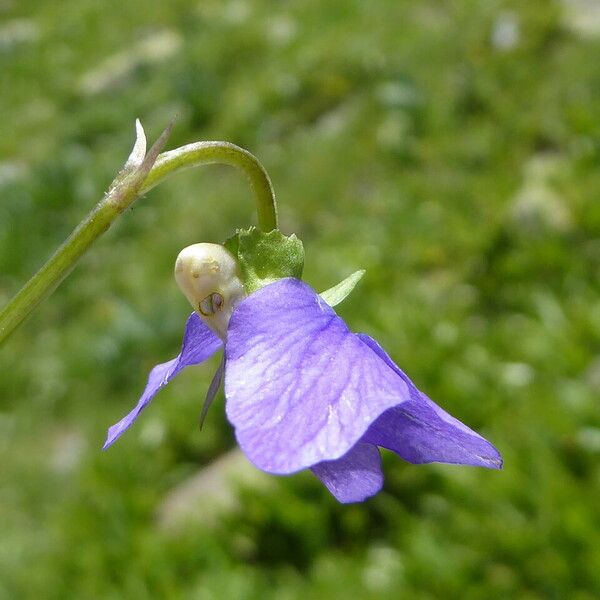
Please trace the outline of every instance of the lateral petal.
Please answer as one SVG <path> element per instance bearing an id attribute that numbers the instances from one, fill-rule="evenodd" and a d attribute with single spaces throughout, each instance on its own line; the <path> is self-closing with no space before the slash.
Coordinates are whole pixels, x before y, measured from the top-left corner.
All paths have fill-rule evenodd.
<path id="1" fill-rule="evenodd" d="M 202 321 L 196 313 L 192 313 L 186 323 L 181 352 L 177 357 L 167 362 L 155 366 L 150 372 L 147 383 L 143 393 L 135 407 L 117 423 L 109 428 L 103 450 L 111 446 L 133 423 L 142 411 L 149 403 L 160 389 L 168 383 L 185 367 L 202 363 L 215 353 L 222 345 L 221 341 Z"/>

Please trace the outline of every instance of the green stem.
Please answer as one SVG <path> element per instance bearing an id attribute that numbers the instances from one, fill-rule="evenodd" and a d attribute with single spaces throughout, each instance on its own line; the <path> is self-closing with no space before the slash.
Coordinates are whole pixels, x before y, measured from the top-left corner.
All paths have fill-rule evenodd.
<path id="1" fill-rule="evenodd" d="M 76 265 L 78 261 L 96 239 L 105 232 L 121 213 L 138 198 L 170 175 L 183 169 L 204 164 L 219 163 L 229 164 L 240 169 L 247 175 L 254 193 L 260 228 L 267 231 L 277 228 L 277 216 L 274 192 L 268 175 L 257 159 L 244 149 L 227 142 L 198 142 L 158 155 L 172 129 L 169 125 L 139 165 L 128 172 L 119 174 L 107 194 L 78 226 L 38 272 L 33 276 L 0 313 L 0 344 L 23 322 L 36 306 L 49 296 Z"/>
<path id="2" fill-rule="evenodd" d="M 103 232 L 107 230 L 114 219 L 118 216 L 119 212 L 108 205 L 101 203 L 84 219 L 43 266 L 23 287 L 12 299 L 0 313 L 0 344 L 22 323 L 35 307 L 50 295 L 70 272 L 87 249 Z"/>
<path id="3" fill-rule="evenodd" d="M 275 197 L 273 187 L 266 171 L 256 157 L 244 149 L 231 143 L 216 141 L 205 141 L 187 145 L 159 155 L 154 166 L 145 180 L 140 191 L 143 194 L 162 182 L 167 176 L 184 169 L 205 164 L 227 164 L 241 169 L 246 175 L 254 193 L 259 226 L 263 231 L 267 232 L 277 228 L 277 214 Z"/>

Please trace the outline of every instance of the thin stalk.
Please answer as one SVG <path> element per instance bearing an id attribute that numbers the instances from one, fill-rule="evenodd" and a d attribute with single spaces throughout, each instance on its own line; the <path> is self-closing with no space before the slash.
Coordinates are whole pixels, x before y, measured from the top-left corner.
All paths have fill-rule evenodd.
<path id="1" fill-rule="evenodd" d="M 187 145 L 159 155 L 154 166 L 143 183 L 140 193 L 145 193 L 160 183 L 168 176 L 181 170 L 206 164 L 226 164 L 241 169 L 247 177 L 254 194 L 259 226 L 265 233 L 278 227 L 275 195 L 270 179 L 266 171 L 256 157 L 246 150 L 229 142 L 215 141 L 204 141 Z"/>

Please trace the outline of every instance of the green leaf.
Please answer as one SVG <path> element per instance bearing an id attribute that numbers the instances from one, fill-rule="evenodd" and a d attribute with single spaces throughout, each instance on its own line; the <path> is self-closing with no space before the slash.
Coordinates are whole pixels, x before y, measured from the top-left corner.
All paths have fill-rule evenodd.
<path id="1" fill-rule="evenodd" d="M 321 298 L 331 307 L 335 306 L 341 302 L 352 292 L 354 288 L 366 272 L 365 270 L 359 270 L 354 273 L 333 287 L 325 291 L 320 294 Z"/>
<path id="2" fill-rule="evenodd" d="M 225 246 L 237 260 L 240 267 L 242 279 L 248 295 L 266 285 L 280 279 L 288 277 L 301 278 L 304 264 L 304 251 L 302 243 L 294 234 L 286 238 L 278 229 L 266 233 L 255 227 L 245 230 L 238 230 L 236 234 L 225 242 Z"/>

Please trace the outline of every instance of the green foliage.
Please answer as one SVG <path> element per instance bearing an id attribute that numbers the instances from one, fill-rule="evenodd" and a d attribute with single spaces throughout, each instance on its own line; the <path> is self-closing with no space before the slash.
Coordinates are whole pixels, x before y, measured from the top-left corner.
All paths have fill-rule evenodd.
<path id="1" fill-rule="evenodd" d="M 225 139 L 249 148 L 267 167 L 278 195 L 281 231 L 302 238 L 306 252 L 304 279 L 320 291 L 361 265 L 369 274 L 339 308 L 352 330 L 373 334 L 426 394 L 498 445 L 506 461 L 502 472 L 434 465 L 410 466 L 385 452 L 385 491 L 364 505 L 339 507 L 309 473 L 269 479 L 273 487 L 235 490 L 238 506 L 213 516 L 207 498 L 221 491 L 217 484 L 191 503 L 180 529 L 162 523 L 166 497 L 197 474 L 207 472 L 236 443 L 218 399 L 200 432 L 196 426 L 203 396 L 218 362 L 186 371 L 161 393 L 117 446 L 100 453 L 106 429 L 135 404 L 151 366 L 177 355 L 189 307 L 172 279 L 173 262 L 183 246 L 202 241 L 220 242 L 253 222 L 253 203 L 245 182 L 234 170 L 219 166 L 182 174 L 149 193 L 107 233 L 65 283 L 0 351 L 0 599 L 128 598 L 305 600 L 481 598 L 590 600 L 600 597 L 600 410 L 600 94 L 600 37 L 593 31 L 594 11 L 572 14 L 584 2 L 434 0 L 328 1 L 212 0 L 51 2 L 44 0 L 0 1 L 0 303 L 18 289 L 104 192 L 131 149 L 134 118 L 140 117 L 153 140 L 175 113 L 179 116 L 169 147 L 203 139 Z"/>
<path id="2" fill-rule="evenodd" d="M 278 229 L 266 233 L 255 227 L 245 230 L 238 230 L 235 235 L 227 240 L 224 245 L 235 257 L 240 267 L 243 284 L 249 294 L 279 279 L 289 277 L 301 279 L 304 265 L 304 250 L 302 242 L 295 235 L 285 236 Z"/>

